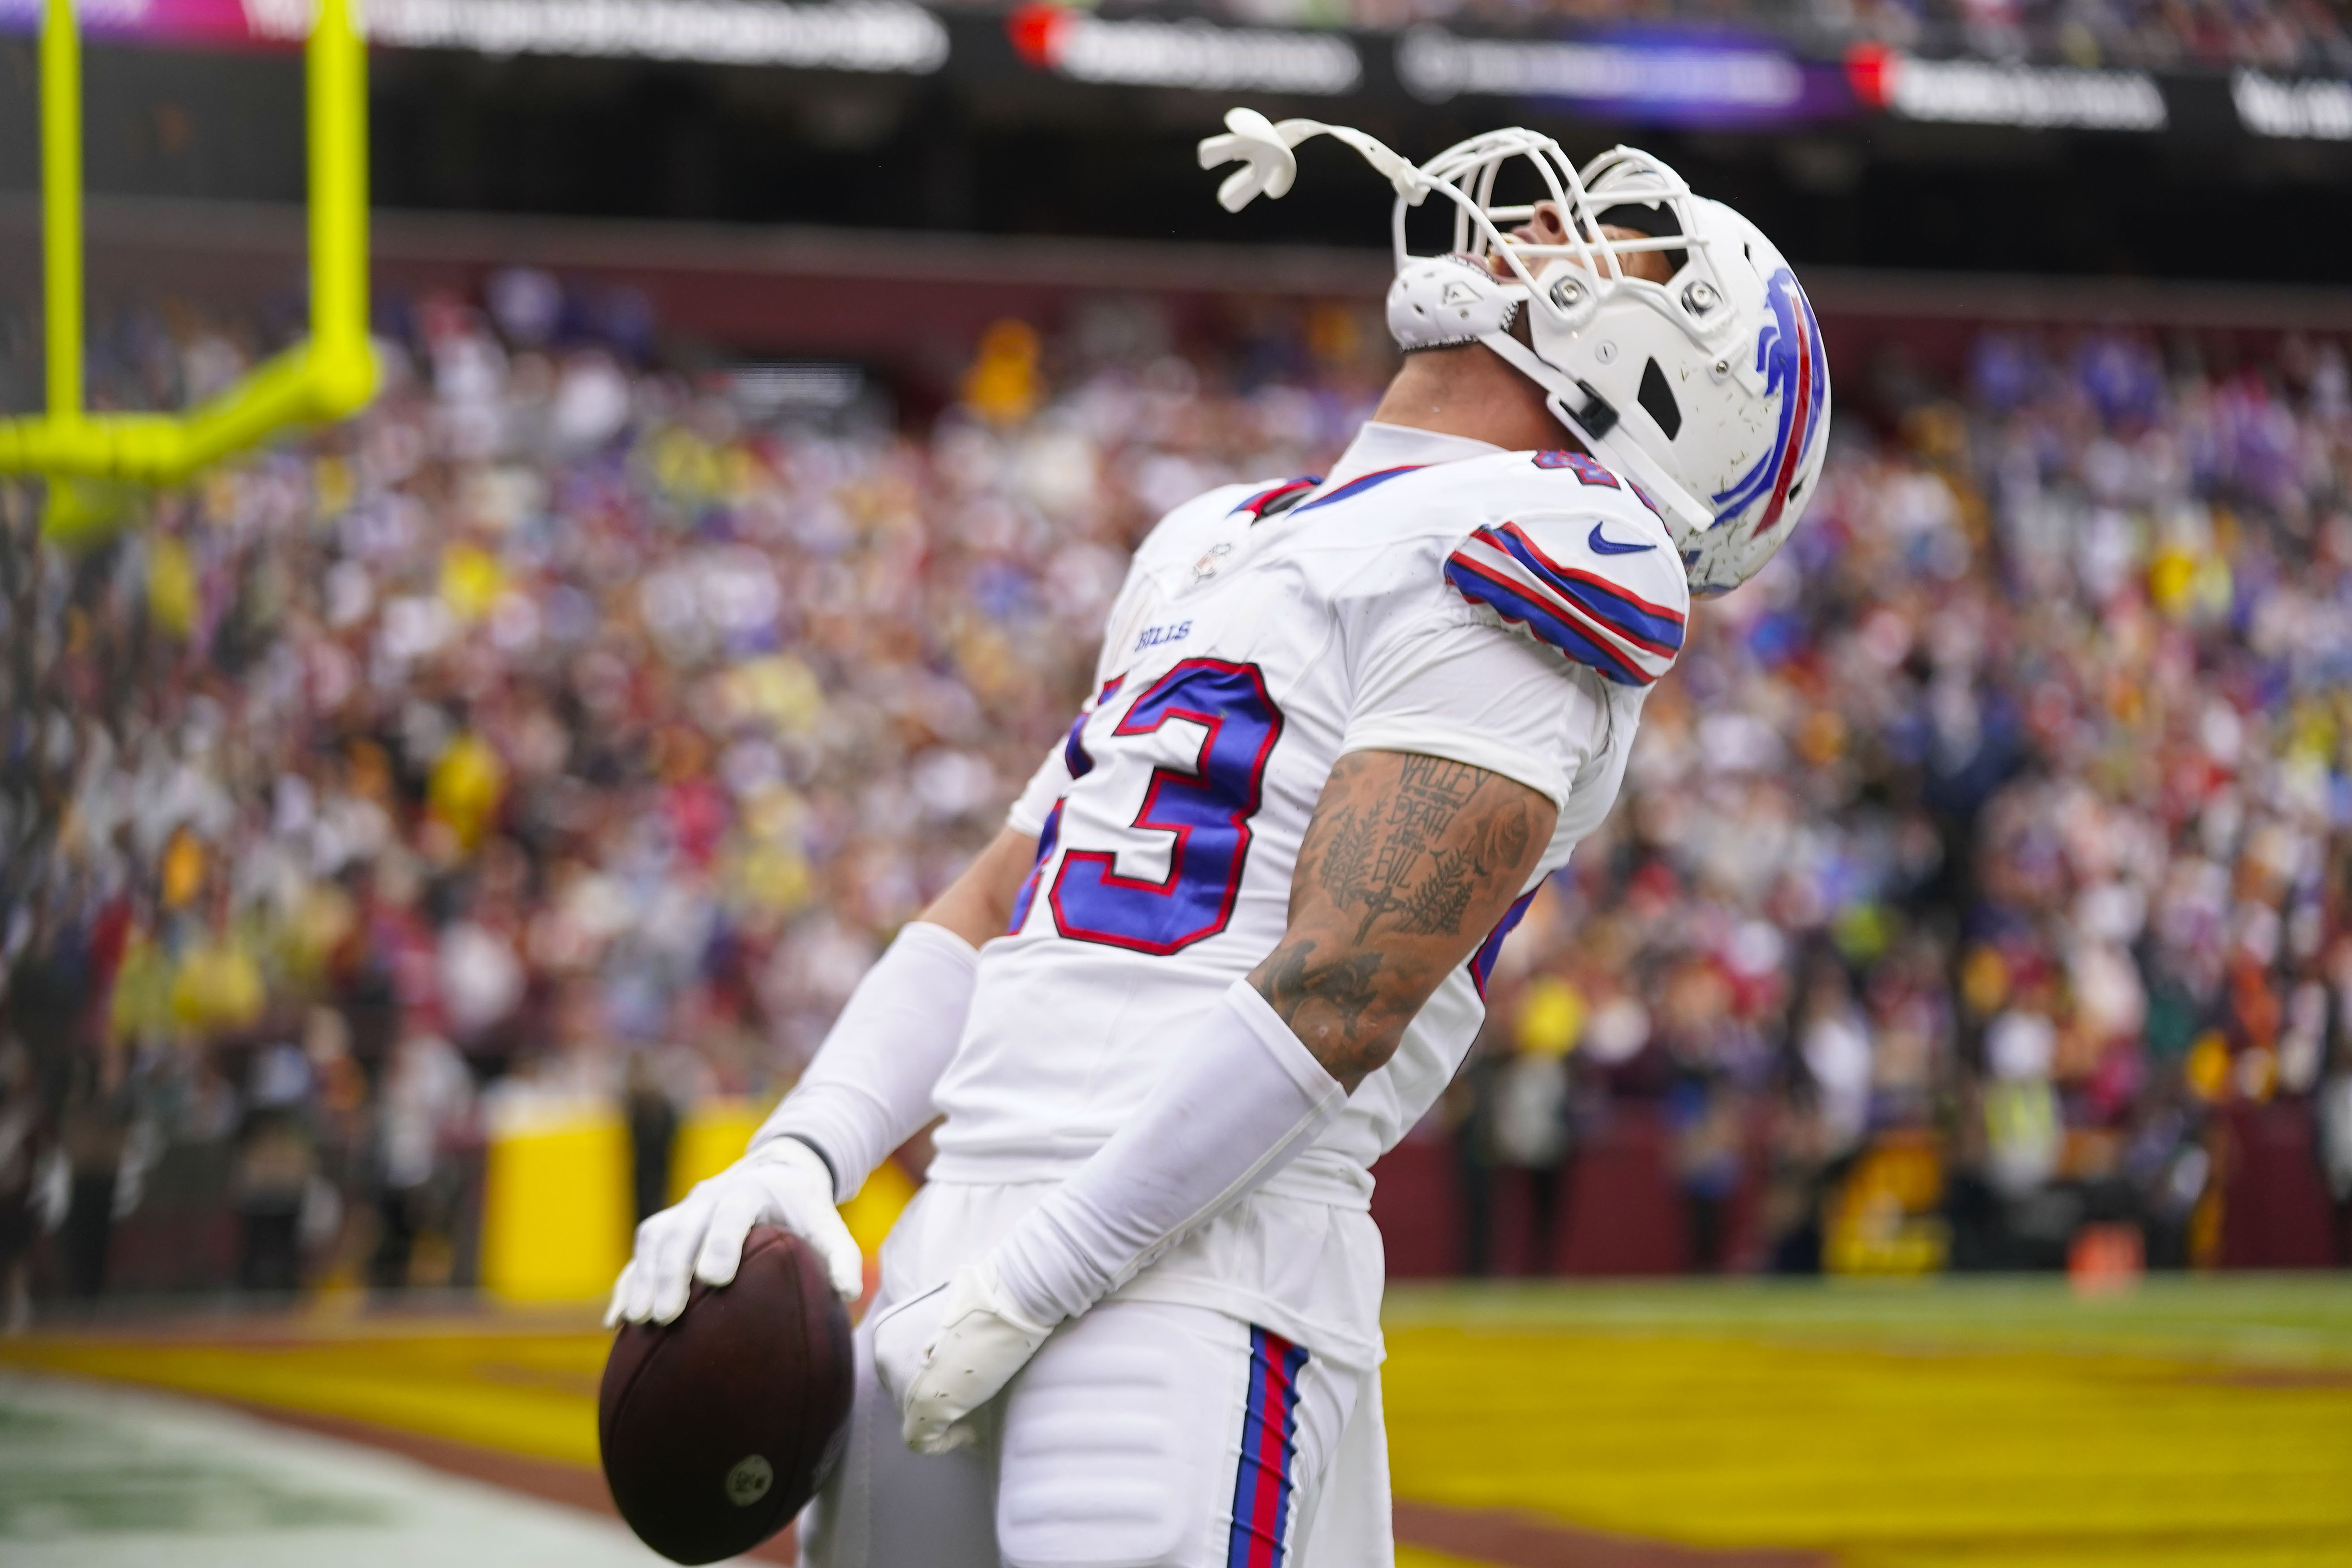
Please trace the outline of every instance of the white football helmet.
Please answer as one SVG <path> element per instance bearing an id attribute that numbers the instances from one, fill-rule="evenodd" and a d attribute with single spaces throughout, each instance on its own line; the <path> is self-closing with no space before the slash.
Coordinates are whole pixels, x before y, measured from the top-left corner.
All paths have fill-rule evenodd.
<path id="1" fill-rule="evenodd" d="M 1831 392 L 1823 347 L 1811 306 L 1784 258 L 1756 226 L 1727 205 L 1697 195 L 1664 163 L 1637 150 L 1617 147 L 1578 170 L 1554 140 L 1521 128 L 1487 132 L 1416 166 L 1360 131 L 1297 119 L 1273 124 L 1254 110 L 1236 108 L 1225 117 L 1229 133 L 1200 143 L 1201 166 L 1244 163 L 1219 188 L 1220 203 L 1236 212 L 1260 194 L 1279 198 L 1296 179 L 1295 146 L 1316 134 L 1330 135 L 1357 149 L 1398 191 L 1392 225 L 1398 272 L 1387 299 L 1390 328 L 1406 351 L 1479 342 L 1543 386 L 1550 411 L 1602 462 L 1631 480 L 1667 522 L 1696 594 L 1725 593 L 1759 570 L 1793 527 L 1814 489 L 1828 441 Z M 1515 157 L 1531 163 L 1567 226 L 1564 244 L 1522 242 L 1508 232 L 1536 216 L 1535 205 L 1496 205 L 1496 177 Z M 1416 258 L 1406 247 L 1406 214 L 1434 191 L 1454 205 L 1453 253 Z M 1665 252 L 1673 275 L 1662 284 L 1627 275 L 1620 258 L 1640 252 Z M 1520 307 L 1531 303 L 1527 343 L 1511 331 Z M 1604 226 L 1639 231 L 1634 238 L 1606 237 Z"/>

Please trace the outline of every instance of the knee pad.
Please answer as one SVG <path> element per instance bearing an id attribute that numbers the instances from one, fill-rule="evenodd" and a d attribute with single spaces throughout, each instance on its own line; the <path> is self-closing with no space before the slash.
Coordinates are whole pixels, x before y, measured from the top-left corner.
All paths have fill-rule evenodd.
<path id="1" fill-rule="evenodd" d="M 1204 1521 L 1197 1519 L 1202 1490 L 1200 1421 L 1227 1401 L 1199 1384 L 1224 1381 L 1203 1373 L 1225 1358 L 1171 1346 L 1167 1327 L 1131 1309 L 1098 1309 L 1059 1331 L 1007 1393 L 997 1499 L 998 1545 L 1009 1568 L 1150 1568 L 1181 1563 Z"/>

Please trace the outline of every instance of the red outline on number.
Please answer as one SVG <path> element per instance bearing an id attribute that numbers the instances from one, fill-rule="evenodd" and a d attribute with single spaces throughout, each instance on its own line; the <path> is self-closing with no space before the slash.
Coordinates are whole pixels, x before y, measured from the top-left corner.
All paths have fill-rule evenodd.
<path id="1" fill-rule="evenodd" d="M 1270 696 L 1259 666 L 1206 658 L 1181 660 L 1139 695 L 1112 732 L 1113 736 L 1152 734 L 1170 721 L 1181 719 L 1202 724 L 1207 730 L 1189 773 L 1162 765 L 1155 768 L 1144 800 L 1129 826 L 1133 830 L 1173 833 L 1169 876 L 1158 881 L 1118 874 L 1116 852 L 1066 850 L 1046 897 L 1058 930 L 1064 936 L 1163 957 L 1223 931 L 1231 921 L 1255 837 L 1248 822 L 1262 806 L 1264 771 L 1286 724 L 1285 715 Z M 1214 921 L 1162 943 L 1097 929 L 1074 926 L 1062 906 L 1062 884 L 1073 861 L 1095 862 L 1102 868 L 1099 886 L 1167 897 L 1174 891 L 1184 868 L 1192 825 L 1145 826 L 1164 785 L 1172 779 L 1197 786 L 1206 784 L 1206 761 L 1221 732 L 1223 717 L 1185 709 L 1169 709 L 1149 725 L 1130 729 L 1136 710 L 1145 705 L 1161 688 L 1200 668 L 1248 676 L 1269 719 L 1265 737 L 1250 765 L 1247 800 L 1228 816 L 1237 835 L 1233 865 Z"/>

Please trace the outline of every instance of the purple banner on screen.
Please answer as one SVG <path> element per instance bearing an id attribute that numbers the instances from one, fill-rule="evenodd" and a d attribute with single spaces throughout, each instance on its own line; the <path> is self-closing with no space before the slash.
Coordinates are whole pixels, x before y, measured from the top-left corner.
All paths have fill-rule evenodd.
<path id="1" fill-rule="evenodd" d="M 1837 67 L 1802 63 L 1769 41 L 1748 36 L 1642 28 L 1610 29 L 1569 38 L 1467 37 L 1435 26 L 1419 26 L 1402 34 L 1395 49 L 1398 78 L 1412 96 L 1435 104 L 1465 94 L 1538 101 L 1589 115 L 1664 124 L 1748 125 L 1847 115 L 1854 110 L 1853 96 Z"/>

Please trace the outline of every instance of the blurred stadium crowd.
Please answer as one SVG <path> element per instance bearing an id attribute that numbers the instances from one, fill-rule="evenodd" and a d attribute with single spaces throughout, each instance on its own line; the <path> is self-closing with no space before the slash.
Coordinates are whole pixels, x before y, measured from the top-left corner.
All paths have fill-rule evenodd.
<path id="1" fill-rule="evenodd" d="M 1759 28 L 1788 33 L 1823 47 L 1872 42 L 1900 48 L 2089 68 L 2187 68 L 2238 66 L 2333 75 L 2352 74 L 2352 17 L 2339 0 L 1222 0 L 1209 9 L 1239 22 L 1291 26 L 1346 26 L 1381 29 L 1455 20 L 1507 27 L 1551 24 L 1678 25 L 1704 29 Z M 1164 9 L 1112 5 L 1110 11 Z"/>
<path id="2" fill-rule="evenodd" d="M 5 494 L 6 788 L 0 795 L 7 1033 L 0 1038 L 0 1260 L 56 1225 L 50 1268 L 73 1289 L 205 1282 L 203 1236 L 225 1237 L 241 1285 L 467 1283 L 487 1102 L 538 1093 L 625 1099 L 641 1149 L 658 1150 L 698 1100 L 781 1093 L 879 945 L 976 849 L 1080 698 L 1127 551 L 1160 510 L 1218 481 L 1316 471 L 1369 409 L 1383 371 L 1376 323 L 1348 310 L 1264 310 L 1179 349 L 1149 303 L 1098 307 L 1050 343 L 1017 321 L 991 330 L 953 404 L 920 434 L 870 394 L 813 413 L 795 369 L 674 373 L 582 325 L 549 277 L 509 273 L 476 301 L 415 300 L 376 405 L 354 425 L 218 473 L 105 549 L 33 554 L 31 497 Z M 1763 578 L 1696 613 L 1693 647 L 1653 699 L 1624 799 L 1507 947 L 1480 1056 L 1413 1142 L 1444 1148 L 1463 1268 L 1541 1268 L 1563 1172 L 1630 1119 L 1655 1126 L 1694 1268 L 1919 1268 L 2054 1264 L 2086 1223 L 2135 1226 L 2157 1264 L 2214 1258 L 2228 1106 L 2299 1107 L 2342 1222 L 2352 1173 L 2352 400 L 2342 346 L 2289 340 L 2256 363 L 2206 363 L 2192 342 L 2102 333 L 1981 336 L 1963 385 L 1850 374 L 1822 497 Z M 156 315 L 118 320 L 104 344 L 118 401 L 169 405 L 224 382 L 258 353 L 238 331 Z"/>

